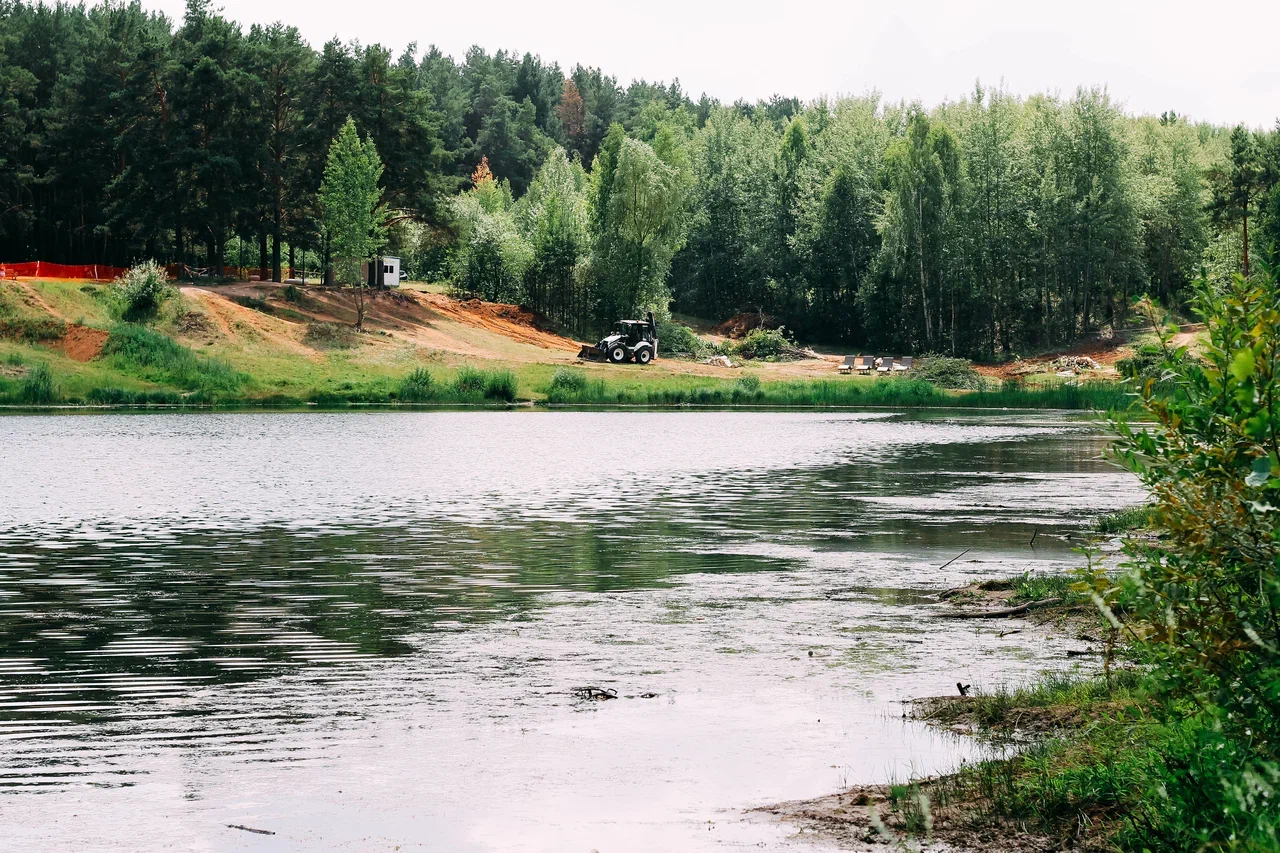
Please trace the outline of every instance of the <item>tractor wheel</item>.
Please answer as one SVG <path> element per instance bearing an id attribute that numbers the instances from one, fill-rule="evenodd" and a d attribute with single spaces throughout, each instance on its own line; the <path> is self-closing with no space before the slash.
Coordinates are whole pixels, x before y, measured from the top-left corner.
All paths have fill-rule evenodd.
<path id="1" fill-rule="evenodd" d="M 625 348 L 619 345 L 611 348 L 608 354 L 609 361 L 615 364 L 623 364 L 627 359 L 627 353 Z"/>
<path id="2" fill-rule="evenodd" d="M 638 363 L 642 365 L 647 365 L 652 359 L 652 352 L 647 346 L 637 351 L 635 355 L 635 358 Z"/>

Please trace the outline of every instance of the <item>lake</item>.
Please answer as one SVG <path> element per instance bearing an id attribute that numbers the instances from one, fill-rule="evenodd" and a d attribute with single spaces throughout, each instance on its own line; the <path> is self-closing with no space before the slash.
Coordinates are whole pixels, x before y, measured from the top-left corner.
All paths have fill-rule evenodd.
<path id="1" fill-rule="evenodd" d="M 956 681 L 991 686 L 1068 665 L 1062 642 L 997 635 L 996 627 L 934 618 L 939 589 L 1022 571 L 1067 571 L 1084 561 L 1075 552 L 1095 515 L 1143 500 L 1137 481 L 1102 459 L 1106 432 L 1088 419 L 1041 413 L 509 412 L 23 416 L 0 418 L 0 848 L 15 850 L 249 850 L 606 851 L 796 849 L 789 829 L 743 812 L 752 806 L 831 792 L 842 785 L 946 771 L 981 747 L 903 718 L 902 699 L 955 692 Z M 584 687 L 617 693 L 617 699 L 587 698 Z"/>

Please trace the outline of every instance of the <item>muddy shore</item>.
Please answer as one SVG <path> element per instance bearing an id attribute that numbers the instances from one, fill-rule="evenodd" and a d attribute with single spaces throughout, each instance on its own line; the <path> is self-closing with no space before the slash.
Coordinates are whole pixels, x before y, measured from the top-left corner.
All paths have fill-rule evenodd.
<path id="1" fill-rule="evenodd" d="M 1080 846 L 993 813 L 985 800 L 956 784 L 956 774 L 904 780 L 902 784 L 855 785 L 844 790 L 815 798 L 774 803 L 751 810 L 766 815 L 795 828 L 794 840 L 854 851 L 905 849 L 931 853 L 1042 853 Z M 937 618 L 967 618 L 1003 636 L 1020 632 L 1029 646 L 1048 640 L 1075 639 L 1080 648 L 1067 650 L 1070 658 L 1098 659 L 1102 651 L 1098 614 L 1093 607 L 1079 601 L 1044 600 L 1022 603 L 1012 596 L 1013 581 L 999 580 L 972 584 L 939 593 L 939 604 L 952 609 L 935 614 Z M 993 725 L 980 721 L 971 687 L 958 684 L 956 695 L 918 697 L 904 703 L 903 716 L 926 722 L 961 736 L 983 735 L 1006 745 L 1086 724 L 1089 720 L 1076 709 L 1068 706 L 1015 708 Z"/>

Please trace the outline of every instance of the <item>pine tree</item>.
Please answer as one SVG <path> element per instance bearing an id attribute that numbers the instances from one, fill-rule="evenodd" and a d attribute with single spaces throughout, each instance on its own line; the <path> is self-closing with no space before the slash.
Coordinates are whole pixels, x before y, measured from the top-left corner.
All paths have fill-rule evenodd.
<path id="1" fill-rule="evenodd" d="M 1250 273 L 1249 221 L 1263 195 L 1264 185 L 1264 172 L 1256 141 L 1252 133 L 1242 125 L 1237 125 L 1230 135 L 1230 148 L 1227 158 L 1211 172 L 1212 194 L 1211 209 L 1216 220 L 1227 225 L 1239 222 L 1241 226 L 1242 271 L 1246 278 Z"/>

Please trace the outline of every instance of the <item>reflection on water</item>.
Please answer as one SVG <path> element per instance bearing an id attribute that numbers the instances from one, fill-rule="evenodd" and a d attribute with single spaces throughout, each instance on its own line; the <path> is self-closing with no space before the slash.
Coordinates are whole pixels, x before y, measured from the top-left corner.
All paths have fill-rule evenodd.
<path id="1" fill-rule="evenodd" d="M 155 847 L 289 849 L 569 850 L 676 849 L 782 843 L 779 828 L 740 818 L 741 806 L 825 792 L 844 782 L 946 768 L 973 748 L 901 720 L 897 699 L 946 690 L 960 678 L 988 684 L 1057 663 L 1062 651 L 930 619 L 927 592 L 975 576 L 1073 566 L 1070 538 L 1094 513 L 1141 499 L 1134 482 L 1100 460 L 1103 438 L 1089 422 L 1046 417 L 719 413 L 418 413 L 412 414 L 114 416 L 0 419 L 0 811 L 15 849 L 136 849 L 139 831 Z M 581 700 L 574 690 L 589 684 L 619 691 L 615 701 Z M 225 824 L 261 825 L 277 835 L 246 834 Z"/>

